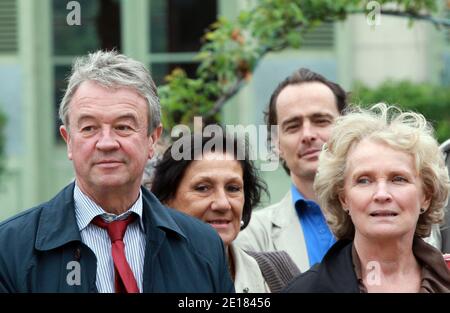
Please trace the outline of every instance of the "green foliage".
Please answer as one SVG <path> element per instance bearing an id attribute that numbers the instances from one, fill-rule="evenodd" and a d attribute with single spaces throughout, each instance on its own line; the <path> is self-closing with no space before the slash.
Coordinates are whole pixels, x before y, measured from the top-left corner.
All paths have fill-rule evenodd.
<path id="1" fill-rule="evenodd" d="M 252 11 L 242 12 L 236 21 L 231 22 L 222 18 L 210 26 L 203 39 L 204 43 L 196 58 L 200 63 L 197 72 L 197 77 L 193 79 L 188 78 L 182 70 L 176 69 L 166 78 L 167 84 L 160 87 L 159 91 L 164 115 L 163 120 L 166 130 L 179 123 L 190 125 L 192 121 L 192 117 L 201 115 L 209 121 L 215 121 L 223 104 L 237 92 L 244 82 L 248 81 L 258 62 L 267 52 L 278 51 L 288 48 L 299 48 L 302 43 L 302 38 L 305 33 L 324 21 L 344 20 L 349 12 L 364 12 L 369 0 L 260 0 Z M 423 11 L 427 12 L 437 9 L 434 0 L 378 0 L 379 3 L 393 2 L 398 4 L 398 11 L 416 15 Z"/>
<path id="2" fill-rule="evenodd" d="M 385 102 L 389 104 L 395 105 L 407 110 L 415 111 L 423 114 L 432 124 L 436 131 L 436 136 L 439 142 L 442 142 L 450 137 L 450 88 L 443 86 L 439 86 L 423 83 L 414 83 L 407 81 L 400 81 L 398 82 L 389 80 L 374 88 L 369 88 L 361 84 L 356 85 L 351 97 L 351 102 L 361 105 L 366 107 L 379 102 Z"/>
<path id="3" fill-rule="evenodd" d="M 192 122 L 194 115 L 205 115 L 213 104 L 212 99 L 215 99 L 219 93 L 219 91 L 216 84 L 205 82 L 202 78 L 194 79 L 189 79 L 184 71 L 180 69 L 175 69 L 171 74 L 166 77 L 168 84 L 159 88 L 159 93 L 163 107 L 162 118 L 163 125 L 169 126 L 173 126 L 180 123 L 188 125 Z"/>

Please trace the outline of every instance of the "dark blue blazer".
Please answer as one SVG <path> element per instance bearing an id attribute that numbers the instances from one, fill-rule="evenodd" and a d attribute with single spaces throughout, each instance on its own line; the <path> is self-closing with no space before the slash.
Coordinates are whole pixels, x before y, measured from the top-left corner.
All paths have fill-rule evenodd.
<path id="1" fill-rule="evenodd" d="M 96 258 L 92 250 L 82 243 L 80 234 L 76 221 L 73 196 L 74 182 L 66 187 L 50 201 L 28 210 L 0 223 L 0 292 L 97 292 L 96 283 Z M 229 274 L 223 243 L 215 230 L 208 225 L 194 218 L 163 206 L 153 194 L 142 187 L 143 201 L 143 219 L 146 237 L 146 244 L 143 277 L 143 292 L 234 292 L 234 286 Z"/>

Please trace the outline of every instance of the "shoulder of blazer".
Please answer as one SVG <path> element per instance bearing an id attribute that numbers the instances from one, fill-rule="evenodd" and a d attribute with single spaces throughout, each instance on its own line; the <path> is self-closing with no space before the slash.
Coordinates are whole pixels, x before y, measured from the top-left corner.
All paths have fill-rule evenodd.
<path id="1" fill-rule="evenodd" d="M 295 219 L 296 215 L 295 209 L 292 200 L 292 195 L 290 189 L 283 198 L 277 203 L 263 209 L 261 211 L 258 215 L 268 221 L 272 224 L 278 227 L 284 227 L 289 224 Z"/>
<path id="2" fill-rule="evenodd" d="M 278 202 L 261 209 L 254 212 L 255 215 L 264 216 L 265 218 L 269 218 L 271 220 L 275 219 L 280 213 L 279 211 L 288 206 L 293 207 L 292 200 L 292 196 L 290 190 L 289 190 L 282 199 Z"/>

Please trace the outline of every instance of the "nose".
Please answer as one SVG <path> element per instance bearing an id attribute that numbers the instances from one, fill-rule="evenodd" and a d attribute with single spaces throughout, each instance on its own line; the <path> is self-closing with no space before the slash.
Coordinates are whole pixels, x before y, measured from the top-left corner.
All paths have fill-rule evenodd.
<path id="1" fill-rule="evenodd" d="M 222 189 L 217 191 L 211 205 L 211 209 L 214 210 L 219 210 L 224 211 L 229 210 L 231 209 L 231 205 L 225 190 L 222 190 Z"/>
<path id="2" fill-rule="evenodd" d="M 305 120 L 303 124 L 302 135 L 302 136 L 301 140 L 303 144 L 307 144 L 313 142 L 317 140 L 317 133 L 315 128 L 309 120 Z"/>
<path id="3" fill-rule="evenodd" d="M 119 145 L 118 141 L 114 138 L 114 136 L 111 131 L 111 129 L 103 129 L 98 140 L 96 144 L 96 146 L 99 150 L 106 151 L 117 149 Z"/>
<path id="4" fill-rule="evenodd" d="M 387 183 L 383 181 L 376 184 L 376 188 L 374 196 L 374 200 L 377 202 L 381 203 L 388 202 L 392 200 L 392 197 L 388 189 Z"/>

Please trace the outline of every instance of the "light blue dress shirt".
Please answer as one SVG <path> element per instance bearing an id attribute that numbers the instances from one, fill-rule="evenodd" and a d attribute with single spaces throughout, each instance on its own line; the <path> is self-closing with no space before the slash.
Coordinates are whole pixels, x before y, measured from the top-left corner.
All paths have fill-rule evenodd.
<path id="1" fill-rule="evenodd" d="M 327 224 L 319 205 L 314 201 L 305 199 L 303 195 L 302 195 L 293 184 L 291 187 L 292 199 L 304 233 L 310 266 L 320 262 L 328 250 L 336 241 Z"/>

